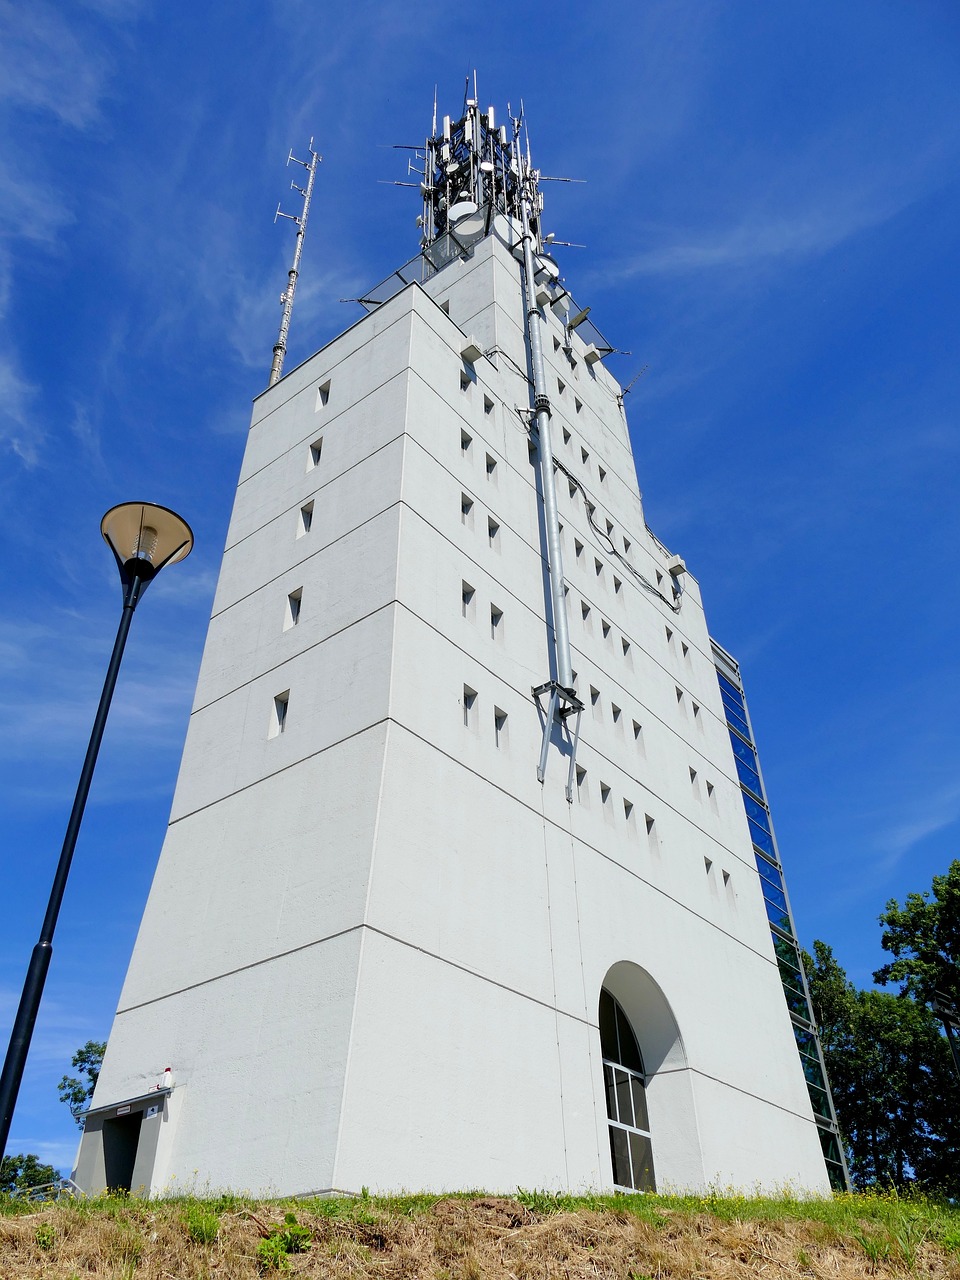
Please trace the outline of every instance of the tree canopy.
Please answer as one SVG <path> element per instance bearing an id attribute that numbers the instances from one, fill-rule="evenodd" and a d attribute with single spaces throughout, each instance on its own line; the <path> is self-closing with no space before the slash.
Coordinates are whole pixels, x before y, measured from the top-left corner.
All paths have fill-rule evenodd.
<path id="1" fill-rule="evenodd" d="M 906 995 L 859 989 L 852 984 L 826 943 L 814 942 L 814 958 L 806 957 L 807 973 L 836 1110 L 847 1149 L 851 1175 L 856 1187 L 915 1185 L 933 1191 L 960 1194 L 960 1156 L 955 1119 L 960 1108 L 960 1090 L 946 1040 L 931 1009 Z"/>
<path id="2" fill-rule="evenodd" d="M 960 1010 L 960 860 L 954 860 L 945 874 L 933 877 L 931 892 L 908 894 L 902 907 L 894 898 L 889 901 L 879 921 L 885 927 L 880 944 L 895 958 L 875 972 L 873 980 L 881 985 L 900 984 L 901 990 L 922 1003 L 932 1002 L 935 992 L 941 991 Z"/>
<path id="3" fill-rule="evenodd" d="M 36 1155 L 32 1154 L 17 1154 L 0 1158 L 0 1193 L 5 1194 L 22 1191 L 47 1184 L 58 1180 L 60 1176 L 57 1170 L 52 1166 L 42 1163 Z"/>
<path id="4" fill-rule="evenodd" d="M 80 1072 L 80 1077 L 64 1076 L 59 1083 L 58 1090 L 60 1100 L 67 1105 L 78 1124 L 82 1127 L 83 1121 L 81 1113 L 85 1111 L 95 1089 L 106 1047 L 105 1042 L 90 1041 L 85 1043 L 72 1057 L 70 1064 Z"/>

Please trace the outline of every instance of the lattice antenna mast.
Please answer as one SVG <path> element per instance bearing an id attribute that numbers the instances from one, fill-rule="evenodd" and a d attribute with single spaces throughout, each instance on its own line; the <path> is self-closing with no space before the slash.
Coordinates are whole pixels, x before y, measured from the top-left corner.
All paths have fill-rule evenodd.
<path id="1" fill-rule="evenodd" d="M 299 164 L 308 171 L 307 186 L 303 188 L 291 181 L 291 188 L 303 196 L 303 204 L 300 216 L 282 213 L 279 202 L 274 222 L 281 217 L 295 222 L 297 226 L 296 240 L 292 265 L 288 273 L 288 285 L 280 298 L 283 310 L 277 341 L 273 348 L 273 359 L 268 386 L 273 386 L 281 377 L 302 251 L 317 167 L 322 158 L 313 148 L 314 140 L 311 136 L 309 147 L 310 161 L 298 160 L 291 151 L 286 162 Z"/>

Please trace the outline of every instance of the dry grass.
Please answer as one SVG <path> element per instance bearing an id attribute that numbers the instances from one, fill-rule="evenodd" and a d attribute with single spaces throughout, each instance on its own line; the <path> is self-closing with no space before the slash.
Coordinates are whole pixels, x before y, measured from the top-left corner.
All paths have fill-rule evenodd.
<path id="1" fill-rule="evenodd" d="M 557 1197 L 521 1192 L 514 1198 L 475 1196 L 368 1198 L 349 1201 L 254 1202 L 233 1198 L 147 1202 L 113 1197 L 38 1206 L 0 1200 L 0 1277 L 4 1280 L 84 1280 L 90 1276 L 128 1280 L 243 1280 L 280 1275 L 349 1280 L 638 1280 L 789 1280 L 857 1280 L 861 1277 L 934 1276 L 960 1280 L 960 1209 L 926 1200 L 878 1196 L 842 1196 L 823 1201 L 753 1199 L 734 1196 Z"/>

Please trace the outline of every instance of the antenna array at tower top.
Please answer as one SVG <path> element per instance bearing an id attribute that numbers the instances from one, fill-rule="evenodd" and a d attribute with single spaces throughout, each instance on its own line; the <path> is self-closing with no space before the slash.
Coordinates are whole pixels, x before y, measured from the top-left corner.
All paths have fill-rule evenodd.
<path id="1" fill-rule="evenodd" d="M 537 186 L 538 175 L 518 145 L 523 118 L 512 119 L 510 131 L 504 124 L 497 128 L 493 106 L 481 111 L 477 97 L 465 97 L 463 117 L 455 121 L 444 115 L 438 129 L 435 108 L 432 135 L 425 142 L 421 191 L 423 197 L 422 248 L 426 248 L 447 232 L 454 232 L 459 240 L 477 238 L 488 231 L 497 212 L 520 220 L 522 214 L 521 188 L 527 183 L 532 215 L 536 223 L 543 204 Z"/>

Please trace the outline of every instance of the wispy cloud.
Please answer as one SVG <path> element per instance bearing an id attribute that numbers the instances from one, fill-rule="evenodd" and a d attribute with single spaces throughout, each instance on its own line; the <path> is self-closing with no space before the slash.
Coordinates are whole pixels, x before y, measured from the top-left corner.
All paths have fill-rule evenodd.
<path id="1" fill-rule="evenodd" d="M 32 411 L 37 389 L 25 381 L 14 365 L 11 356 L 0 354 L 0 444 L 15 454 L 28 467 L 36 466 L 40 457 L 40 451 L 44 438 L 44 430 Z"/>
<path id="2" fill-rule="evenodd" d="M 18 5 L 9 0 L 0 0 L 0 17 L 4 30 L 0 100 L 19 106 L 50 113 L 64 123 L 79 129 L 87 128 L 98 119 L 109 62 L 101 44 L 85 30 L 76 12 L 68 18 L 68 11 L 40 0 L 28 6 Z"/>
<path id="3" fill-rule="evenodd" d="M 877 843 L 884 856 L 876 870 L 883 872 L 891 869 L 928 837 L 946 829 L 960 820 L 960 782 L 952 782 L 931 794 L 920 796 L 911 791 L 907 805 L 909 812 L 894 819 L 893 825 L 878 834 Z"/>

